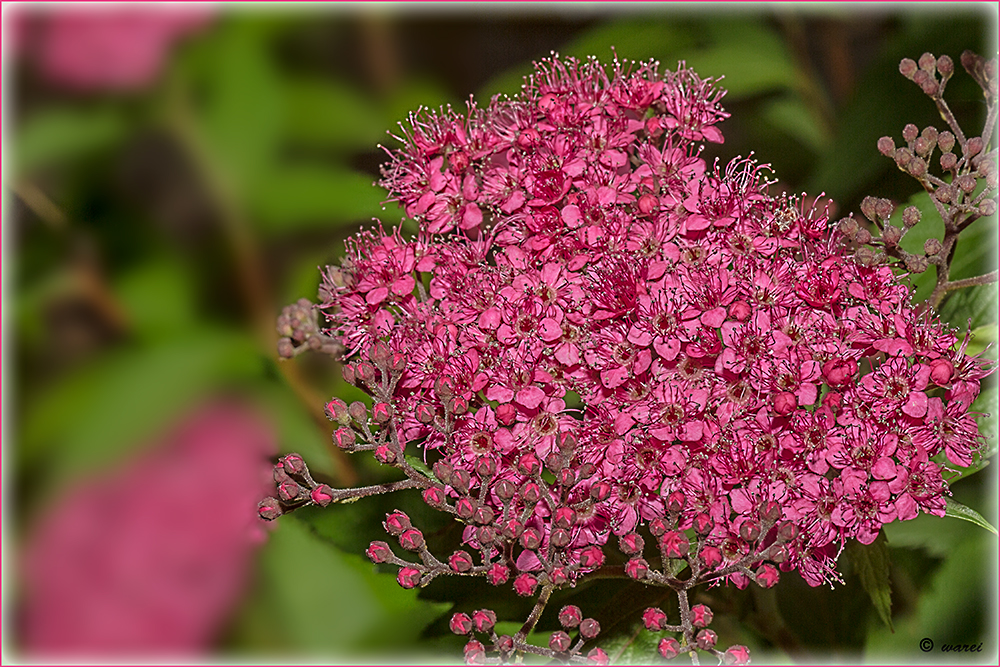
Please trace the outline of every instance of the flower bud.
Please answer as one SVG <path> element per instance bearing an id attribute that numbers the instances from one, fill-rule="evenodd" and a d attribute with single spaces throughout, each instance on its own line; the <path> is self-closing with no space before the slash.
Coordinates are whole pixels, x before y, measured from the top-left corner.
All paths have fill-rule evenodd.
<path id="1" fill-rule="evenodd" d="M 449 558 L 448 562 L 449 566 L 453 572 L 460 573 L 466 572 L 472 569 L 473 565 L 472 558 L 468 552 L 460 550 L 453 553 Z"/>
<path id="2" fill-rule="evenodd" d="M 457 500 L 455 504 L 456 515 L 460 518 L 466 520 L 470 520 L 476 510 L 476 504 L 474 500 L 468 497 L 462 497 Z"/>
<path id="3" fill-rule="evenodd" d="M 258 503 L 258 514 L 263 520 L 271 521 L 277 518 L 283 514 L 283 511 L 279 502 L 278 499 L 271 497 L 266 497 Z"/>
<path id="4" fill-rule="evenodd" d="M 561 528 L 554 528 L 550 535 L 550 543 L 557 548 L 563 548 L 569 545 L 572 540 L 572 535 L 568 530 Z"/>
<path id="5" fill-rule="evenodd" d="M 911 123 L 904 126 L 903 131 L 903 137 L 908 143 L 914 141 L 918 135 L 919 131 L 918 127 Z"/>
<path id="6" fill-rule="evenodd" d="M 580 635 L 585 639 L 592 639 L 600 633 L 600 625 L 594 618 L 586 618 L 581 621 L 579 628 Z"/>
<path id="7" fill-rule="evenodd" d="M 644 559 L 640 557 L 635 557 L 626 562 L 625 567 L 625 571 L 626 575 L 633 579 L 641 581 L 647 576 L 649 569 L 648 562 Z"/>
<path id="8" fill-rule="evenodd" d="M 604 650 L 598 647 L 591 650 L 587 653 L 587 660 L 591 663 L 598 665 L 609 665 L 609 657 Z"/>
<path id="9" fill-rule="evenodd" d="M 445 461 L 438 461 L 433 464 L 432 472 L 437 479 L 444 484 L 450 485 L 454 474 L 454 469 L 451 464 Z"/>
<path id="10" fill-rule="evenodd" d="M 433 507 L 439 507 L 445 504 L 445 496 L 443 488 L 435 486 L 433 486 L 426 489 L 422 492 L 422 496 L 425 503 Z"/>
<path id="11" fill-rule="evenodd" d="M 487 505 L 478 505 L 475 510 L 472 517 L 473 522 L 480 525 L 489 524 L 494 520 L 495 514 L 493 509 Z"/>
<path id="12" fill-rule="evenodd" d="M 519 596 L 526 597 L 532 595 L 537 587 L 538 581 L 533 575 L 526 573 L 522 573 L 515 578 L 514 583 L 514 590 Z"/>
<path id="13" fill-rule="evenodd" d="M 374 383 L 375 379 L 375 369 L 373 365 L 367 362 L 357 362 L 354 369 L 357 377 L 362 381 L 368 384 Z"/>
<path id="14" fill-rule="evenodd" d="M 643 622 L 646 629 L 653 632 L 660 632 L 666 628 L 668 619 L 667 615 L 659 607 L 650 607 L 645 609 L 643 616 Z"/>
<path id="15" fill-rule="evenodd" d="M 412 589 L 418 585 L 422 576 L 420 571 L 413 567 L 401 567 L 397 575 L 397 581 L 402 588 L 407 589 Z"/>
<path id="16" fill-rule="evenodd" d="M 721 564 L 723 560 L 721 551 L 717 548 L 712 546 L 706 546 L 701 550 L 700 555 L 703 565 L 707 569 L 713 569 Z"/>
<path id="17" fill-rule="evenodd" d="M 711 532 L 711 531 L 714 526 L 714 522 L 709 514 L 703 512 L 696 515 L 693 520 L 693 527 L 698 535 L 706 535 Z"/>
<path id="18" fill-rule="evenodd" d="M 954 72 L 954 61 L 947 55 L 942 55 L 937 59 L 936 66 L 939 73 L 946 78 L 951 76 Z"/>
<path id="19" fill-rule="evenodd" d="M 683 493 L 679 491 L 675 491 L 670 493 L 667 499 L 667 510 L 675 512 L 679 512 L 684 509 L 686 499 Z"/>
<path id="20" fill-rule="evenodd" d="M 414 414 L 417 421 L 422 424 L 429 424 L 434 421 L 435 413 L 433 408 L 426 404 L 421 404 L 417 406 Z"/>
<path id="21" fill-rule="evenodd" d="M 392 412 L 391 406 L 388 403 L 380 402 L 373 405 L 372 410 L 372 416 L 374 421 L 378 424 L 384 424 L 390 420 Z"/>
<path id="22" fill-rule="evenodd" d="M 580 566 L 586 569 L 597 569 L 604 563 L 604 555 L 599 546 L 591 545 L 582 550 L 579 557 Z"/>
<path id="23" fill-rule="evenodd" d="M 963 153 L 966 157 L 970 158 L 980 153 L 984 147 L 984 143 L 982 138 L 977 136 L 969 138 L 963 151 Z"/>
<path id="24" fill-rule="evenodd" d="M 481 545 L 486 546 L 490 545 L 496 541 L 496 531 L 491 525 L 484 525 L 477 530 L 476 536 Z"/>
<path id="25" fill-rule="evenodd" d="M 452 632 L 457 635 L 465 635 L 472 632 L 473 624 L 472 620 L 466 613 L 457 613 L 452 616 L 449 625 L 449 627 Z"/>
<path id="26" fill-rule="evenodd" d="M 947 359 L 940 358 L 932 360 L 929 365 L 931 370 L 930 375 L 931 381 L 938 385 L 943 387 L 949 385 L 953 376 L 954 370 L 954 365 Z"/>
<path id="27" fill-rule="evenodd" d="M 971 194 L 976 188 L 978 184 L 976 177 L 970 174 L 964 174 L 957 179 L 956 184 L 961 191 L 966 194 Z"/>
<path id="28" fill-rule="evenodd" d="M 641 553 L 644 548 L 644 540 L 638 533 L 633 532 L 622 535 L 619 539 L 619 547 L 622 552 L 627 555 L 632 555 Z"/>
<path id="29" fill-rule="evenodd" d="M 373 345 L 371 345 L 368 351 L 368 355 L 371 362 L 375 365 L 381 367 L 386 366 L 391 357 L 391 353 L 386 343 L 380 339 L 375 341 Z"/>
<path id="30" fill-rule="evenodd" d="M 990 217 L 996 214 L 997 210 L 997 204 L 996 200 L 986 199 L 979 204 L 978 210 L 980 215 L 984 217 Z"/>
<path id="31" fill-rule="evenodd" d="M 956 139 L 953 133 L 949 131 L 945 131 L 938 134 L 937 140 L 939 149 L 944 153 L 950 152 L 956 143 Z"/>
<path id="32" fill-rule="evenodd" d="M 419 551 L 425 545 L 423 536 L 420 530 L 412 528 L 403 532 L 399 537 L 400 545 L 405 549 L 411 551 Z"/>
<path id="33" fill-rule="evenodd" d="M 612 489 L 610 484 L 607 482 L 602 480 L 595 483 L 590 490 L 590 497 L 594 500 L 600 502 L 606 500 L 610 495 Z"/>
<path id="34" fill-rule="evenodd" d="M 863 215 L 870 221 L 875 222 L 877 217 L 876 209 L 877 199 L 870 196 L 866 196 L 861 203 L 860 208 Z"/>
<path id="35" fill-rule="evenodd" d="M 383 444 L 376 447 L 373 453 L 374 457 L 381 463 L 387 465 L 393 464 L 397 459 L 396 453 L 391 449 L 389 445 Z"/>
<path id="36" fill-rule="evenodd" d="M 950 171 L 956 167 L 958 159 L 954 153 L 946 152 L 940 156 L 940 165 L 943 170 Z"/>
<path id="37" fill-rule="evenodd" d="M 713 617 L 713 613 L 710 608 L 702 604 L 697 604 L 692 607 L 690 611 L 692 624 L 696 627 L 704 628 L 711 624 Z"/>
<path id="38" fill-rule="evenodd" d="M 927 165 L 922 159 L 912 159 L 907 163 L 906 168 L 907 173 L 915 178 L 920 178 L 927 172 Z"/>
<path id="39" fill-rule="evenodd" d="M 750 663 L 750 655 L 748 650 L 745 646 L 739 645 L 734 645 L 727 649 L 723 656 L 723 664 L 728 665 L 746 665 Z"/>
<path id="40" fill-rule="evenodd" d="M 333 492 L 332 488 L 325 484 L 322 484 L 313 489 L 310 495 L 312 500 L 322 507 L 328 506 L 333 500 Z"/>
<path id="41" fill-rule="evenodd" d="M 295 346 L 291 339 L 287 337 L 282 337 L 277 342 L 277 353 L 280 358 L 287 359 L 292 359 L 295 355 Z"/>
<path id="42" fill-rule="evenodd" d="M 913 75 L 917 72 L 917 62 L 909 58 L 904 58 L 899 61 L 899 73 L 906 77 L 908 79 L 913 79 Z"/>
<path id="43" fill-rule="evenodd" d="M 564 631 L 556 631 L 550 636 L 549 643 L 549 648 L 555 651 L 560 652 L 568 651 L 571 645 L 571 637 Z"/>
<path id="44" fill-rule="evenodd" d="M 581 610 L 578 606 L 572 605 L 564 605 L 561 609 L 558 615 L 559 623 L 565 628 L 573 628 L 578 626 L 583 619 Z"/>
<path id="45" fill-rule="evenodd" d="M 529 452 L 522 455 L 518 461 L 518 471 L 522 474 L 528 476 L 535 476 L 540 470 L 540 463 L 537 457 L 533 454 Z"/>
<path id="46" fill-rule="evenodd" d="M 905 169 L 911 160 L 915 159 L 914 153 L 905 147 L 897 148 L 894 159 L 898 167 L 902 169 Z"/>
<path id="47" fill-rule="evenodd" d="M 570 528 L 576 523 L 577 517 L 576 512 L 570 507 L 563 506 L 557 508 L 552 517 L 552 522 L 554 526 L 561 528 Z"/>
<path id="48" fill-rule="evenodd" d="M 473 623 L 477 631 L 485 633 L 492 631 L 496 623 L 497 619 L 495 612 L 489 609 L 483 609 L 481 610 L 477 610 L 472 616 Z"/>
<path id="49" fill-rule="evenodd" d="M 352 430 L 345 428 L 341 428 L 333 433 L 333 440 L 338 447 L 342 449 L 351 449 L 357 440 Z"/>
<path id="50" fill-rule="evenodd" d="M 882 136 L 877 143 L 877 147 L 880 153 L 887 157 L 894 157 L 896 147 L 892 138 L 888 136 Z"/>
<path id="51" fill-rule="evenodd" d="M 923 246 L 924 252 L 929 256 L 935 255 L 940 252 L 943 247 L 941 241 L 935 238 L 930 238 L 925 241 Z"/>
<path id="52" fill-rule="evenodd" d="M 541 494 L 541 490 L 537 483 L 530 481 L 523 483 L 521 490 L 521 495 L 524 502 L 526 504 L 532 505 L 538 501 Z"/>
<path id="53" fill-rule="evenodd" d="M 468 401 L 464 398 L 460 396 L 456 396 L 446 399 L 444 403 L 446 407 L 455 415 L 463 415 L 468 412 Z"/>
<path id="54" fill-rule="evenodd" d="M 537 549 L 541 543 L 541 535 L 535 528 L 526 528 L 522 533 L 519 539 L 521 546 L 529 550 Z"/>
<path id="55" fill-rule="evenodd" d="M 920 210 L 915 206 L 910 206 L 903 210 L 902 218 L 905 228 L 912 228 L 920 221 L 921 217 Z"/>
<path id="56" fill-rule="evenodd" d="M 557 479 L 559 484 L 565 487 L 569 487 L 575 484 L 577 480 L 576 471 L 569 467 L 564 467 L 557 475 Z"/>
<path id="57" fill-rule="evenodd" d="M 496 641 L 496 646 L 498 651 L 503 654 L 507 654 L 513 651 L 514 647 L 513 639 L 508 635 L 500 635 Z"/>
<path id="58" fill-rule="evenodd" d="M 438 398 L 443 400 L 454 395 L 454 384 L 448 377 L 442 376 L 435 381 L 434 388 L 435 393 L 438 397 Z"/>
<path id="59" fill-rule="evenodd" d="M 477 640 L 473 639 L 466 644 L 463 650 L 464 658 L 467 664 L 481 664 L 485 658 L 485 648 L 483 644 Z"/>
<path id="60" fill-rule="evenodd" d="M 510 480 L 502 479 L 494 484 L 493 489 L 499 499 L 503 501 L 508 501 L 516 494 L 516 488 Z"/>
<path id="61" fill-rule="evenodd" d="M 779 572 L 774 566 L 768 563 L 765 563 L 759 567 L 755 574 L 756 581 L 762 588 L 770 588 L 777 584 L 779 577 Z"/>
<path id="62" fill-rule="evenodd" d="M 481 479 L 487 480 L 495 474 L 497 466 L 496 461 L 490 457 L 481 457 L 476 463 L 475 468 L 477 476 Z"/>
<path id="63" fill-rule="evenodd" d="M 676 638 L 671 637 L 661 639 L 657 648 L 659 652 L 665 659 L 670 660 L 678 656 L 680 652 L 680 645 Z"/>
<path id="64" fill-rule="evenodd" d="M 773 501 L 768 501 L 763 505 L 762 512 L 762 517 L 764 521 L 772 524 L 778 520 L 781 516 L 782 512 L 780 505 Z"/>
<path id="65" fill-rule="evenodd" d="M 451 476 L 450 484 L 455 491 L 460 494 L 465 494 L 469 492 L 471 481 L 471 476 L 467 470 L 455 470 Z"/>
<path id="66" fill-rule="evenodd" d="M 351 418 L 358 423 L 365 423 L 367 420 L 367 407 L 361 401 L 353 401 L 348 408 L 348 411 Z"/>
<path id="67" fill-rule="evenodd" d="M 929 267 L 929 263 L 926 258 L 913 255 L 907 255 L 904 262 L 908 271 L 915 274 L 925 272 Z"/>
<path id="68" fill-rule="evenodd" d="M 708 650 L 715 646 L 718 639 L 717 635 L 713 630 L 707 629 L 703 629 L 697 633 L 696 638 L 695 638 L 697 646 L 703 650 Z"/>
<path id="69" fill-rule="evenodd" d="M 492 586 L 500 586 L 508 581 L 509 575 L 509 568 L 506 566 L 499 563 L 493 563 L 487 571 L 487 579 Z"/>
<path id="70" fill-rule="evenodd" d="M 686 555 L 689 549 L 689 541 L 685 534 L 679 531 L 672 530 L 664 533 L 660 539 L 660 546 L 667 558 L 681 558 Z"/>
<path id="71" fill-rule="evenodd" d="M 396 511 L 387 515 L 383 525 L 386 531 L 392 535 L 398 536 L 412 527 L 409 517 L 404 512 Z"/>
<path id="72" fill-rule="evenodd" d="M 780 392 L 775 394 L 773 400 L 775 413 L 782 416 L 786 416 L 792 413 L 797 408 L 797 399 L 795 395 L 789 392 Z"/>
<path id="73" fill-rule="evenodd" d="M 953 201 L 957 198 L 956 188 L 952 185 L 948 184 L 944 184 L 937 188 L 934 195 L 937 200 L 943 203 L 949 203 Z"/>
<path id="74" fill-rule="evenodd" d="M 500 533 L 507 539 L 518 539 L 524 530 L 523 524 L 516 519 L 509 519 L 504 525 Z"/>
<path id="75" fill-rule="evenodd" d="M 749 543 L 754 543 L 760 538 L 761 532 L 760 527 L 756 522 L 750 521 L 746 521 L 740 527 L 739 532 L 740 538 Z"/>
<path id="76" fill-rule="evenodd" d="M 288 502 L 298 498 L 305 489 L 294 481 L 290 479 L 278 486 L 278 496 L 280 500 Z"/>
<path id="77" fill-rule="evenodd" d="M 393 554 L 389 545 L 383 541 L 372 541 L 366 552 L 367 556 L 375 563 L 382 563 L 387 561 L 392 558 Z"/>

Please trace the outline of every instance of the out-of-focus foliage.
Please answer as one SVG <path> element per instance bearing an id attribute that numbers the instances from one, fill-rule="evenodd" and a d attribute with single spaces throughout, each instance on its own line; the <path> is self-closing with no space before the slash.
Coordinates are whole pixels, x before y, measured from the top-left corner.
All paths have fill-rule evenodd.
<path id="1" fill-rule="evenodd" d="M 654 4 L 620 10 L 610 5 L 573 14 L 554 6 L 530 13 L 406 12 L 396 7 L 258 12 L 222 9 L 162 51 L 160 66 L 143 86 L 127 89 L 64 87 L 44 69 L 45 34 L 60 8 L 4 10 L 5 81 L 13 94 L 6 138 L 4 280 L 7 548 L 17 554 L 34 538 L 39 516 L 63 500 L 70 485 L 125 466 L 197 407 L 216 396 L 237 394 L 276 430 L 281 452 L 298 451 L 332 484 L 372 483 L 386 479 L 370 459 L 338 457 L 320 409 L 327 398 L 360 399 L 329 360 L 306 357 L 278 364 L 272 323 L 283 304 L 316 294 L 319 266 L 340 256 L 342 238 L 375 216 L 394 226 L 403 216 L 374 184 L 389 132 L 407 111 L 516 91 L 534 58 L 549 54 L 685 61 L 703 76 L 725 76 L 726 142 L 708 157 L 750 155 L 773 165 L 779 188 L 833 196 L 840 215 L 856 210 L 865 194 L 913 203 L 924 211 L 923 222 L 903 240 L 916 248 L 936 230 L 925 196 L 874 148 L 879 137 L 937 121 L 932 103 L 896 71 L 901 57 L 995 51 L 995 15 L 969 7 L 940 12 L 911 7 L 713 7 L 705 12 Z M 996 537 L 969 522 L 923 516 L 888 526 L 878 555 L 850 549 L 843 556 L 847 584 L 835 590 L 809 588 L 796 576 L 784 577 L 776 590 L 702 589 L 697 599 L 715 609 L 720 645 L 747 644 L 757 661 L 833 660 L 980 661 L 996 653 Z M 381 518 L 398 506 L 424 525 L 429 540 L 454 544 L 461 533 L 406 493 L 282 518 L 256 553 L 254 572 L 203 651 L 297 660 L 309 655 L 414 661 L 426 656 L 459 657 L 462 641 L 447 632 L 448 610 L 490 606 L 505 618 L 524 618 L 527 603 L 477 581 L 439 581 L 423 591 L 405 591 L 361 556 L 369 541 L 382 538 Z M 597 581 L 556 596 L 592 609 L 613 662 L 645 661 L 654 653 L 631 613 L 655 603 L 644 588 Z M 996 525 L 997 396 L 994 377 L 976 404 L 987 443 L 981 466 L 953 486 L 955 498 Z M 941 318 L 975 331 L 970 347 L 996 359 L 997 291 L 995 285 L 960 291 L 942 306 Z M 960 243 L 953 278 L 996 269 L 996 218 L 975 223 Z M 967 128 L 981 124 L 984 105 L 973 81 L 960 71 L 948 86 L 948 99 Z M 944 643 L 983 644 L 982 654 L 940 653 Z M 557 622 L 546 614 L 533 641 L 543 644 Z M 917 299 L 929 293 L 934 271 L 914 279 Z M 204 511 L 212 512 L 212 489 L 181 487 L 179 493 L 204 493 Z M 9 635 L 18 651 L 31 653 L 16 624 Z M 9 610 L 25 603 L 20 591 L 7 588 Z M 923 654 L 918 643 L 926 636 L 939 648 Z"/>

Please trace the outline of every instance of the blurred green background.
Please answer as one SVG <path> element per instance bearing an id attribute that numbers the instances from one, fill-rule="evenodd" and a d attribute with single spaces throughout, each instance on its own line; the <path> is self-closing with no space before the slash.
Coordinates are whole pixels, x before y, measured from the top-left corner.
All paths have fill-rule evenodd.
<path id="1" fill-rule="evenodd" d="M 344 237 L 376 217 L 393 226 L 402 215 L 374 183 L 390 132 L 409 110 L 516 92 L 534 60 L 550 54 L 659 60 L 665 68 L 684 60 L 702 76 L 725 76 L 726 143 L 706 150 L 708 161 L 750 155 L 772 166 L 783 190 L 832 196 L 840 218 L 869 194 L 907 203 L 918 188 L 874 148 L 880 135 L 900 139 L 903 124 L 941 124 L 932 103 L 898 73 L 899 59 L 923 54 L 996 53 L 996 8 L 983 3 L 936 5 L 568 5 L 414 6 L 188 7 L 200 17 L 170 38 L 115 38 L 114 25 L 77 49 L 100 43 L 108 71 L 150 60 L 150 67 L 123 83 L 63 42 L 89 29 L 86 19 L 62 33 L 55 29 L 67 8 L 4 5 L 4 260 L 5 646 L 25 657 L 34 655 L 21 625 L 32 588 L 23 586 L 17 559 L 41 520 L 64 503 L 75 484 L 127 475 L 128 465 L 201 405 L 235 395 L 274 427 L 280 452 L 300 451 L 318 476 L 342 485 L 386 479 L 368 458 L 337 456 L 321 406 L 330 397 L 356 398 L 330 360 L 309 356 L 278 363 L 273 322 L 283 305 L 316 294 L 320 266 L 338 260 Z M 888 564 L 848 550 L 842 560 L 846 586 L 811 589 L 790 574 L 772 591 L 717 588 L 698 593 L 715 611 L 720 644 L 746 643 L 757 661 L 991 662 L 997 655 L 997 537 L 968 522 L 923 517 L 887 527 Z M 382 538 L 381 516 L 399 506 L 450 540 L 447 525 L 421 508 L 418 496 L 399 495 L 285 517 L 252 554 L 252 573 L 199 645 L 174 648 L 220 659 L 460 660 L 462 641 L 446 631 L 451 609 L 469 611 L 489 602 L 505 620 L 524 620 L 524 604 L 464 582 L 439 582 L 422 592 L 404 591 L 362 557 L 369 540 Z M 603 624 L 609 655 L 621 662 L 656 658 L 655 647 L 634 631 L 642 595 L 594 584 L 573 593 Z M 996 285 L 964 291 L 945 303 L 941 316 L 957 326 L 978 328 L 977 347 L 996 339 L 997 291 Z M 996 268 L 996 218 L 975 223 L 962 238 L 954 278 L 976 275 Z M 954 485 L 955 498 L 997 524 L 997 477 L 993 466 Z M 959 67 L 945 95 L 968 131 L 980 132 L 985 107 L 980 89 Z M 890 574 L 892 631 L 880 616 L 866 587 L 865 568 Z M 979 401 L 991 459 L 995 464 L 997 391 L 994 374 Z M 942 644 L 983 642 L 982 653 L 941 653 Z M 173 7 L 146 11 L 144 23 L 178 17 Z M 91 10 L 90 23 L 113 18 L 114 7 Z M 934 232 L 929 214 L 909 239 Z M 927 276 L 917 283 L 917 298 L 930 291 Z M 937 646 L 925 654 L 917 644 L 926 636 Z M 555 624 L 543 617 L 539 642 Z M 216 502 L 209 491 L 202 511 L 211 513 Z"/>

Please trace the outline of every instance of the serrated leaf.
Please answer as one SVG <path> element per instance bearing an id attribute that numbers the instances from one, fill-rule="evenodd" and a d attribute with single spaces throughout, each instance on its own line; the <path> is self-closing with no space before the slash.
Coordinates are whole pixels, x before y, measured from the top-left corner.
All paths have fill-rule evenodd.
<path id="1" fill-rule="evenodd" d="M 891 604 L 890 563 L 888 548 L 888 541 L 884 533 L 880 533 L 874 542 L 866 546 L 859 545 L 852 552 L 852 562 L 863 587 L 868 594 L 880 617 L 887 626 L 892 630 Z"/>
<path id="2" fill-rule="evenodd" d="M 960 503 L 949 497 L 946 501 L 945 515 L 965 520 L 975 524 L 995 534 L 998 534 L 996 529 L 984 518 L 976 511 Z"/>

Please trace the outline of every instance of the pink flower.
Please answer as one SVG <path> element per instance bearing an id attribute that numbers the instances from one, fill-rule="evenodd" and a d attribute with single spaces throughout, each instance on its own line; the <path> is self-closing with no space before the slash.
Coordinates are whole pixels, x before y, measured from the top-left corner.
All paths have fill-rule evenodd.
<path id="1" fill-rule="evenodd" d="M 115 470 L 78 484 L 62 495 L 38 522 L 25 547 L 23 559 L 24 589 L 23 643 L 29 653 L 68 653 L 96 658 L 118 655 L 182 654 L 205 650 L 220 630 L 246 584 L 252 555 L 264 536 L 252 509 L 271 479 L 269 459 L 277 450 L 273 433 L 255 410 L 237 404 L 217 403 L 188 418 L 154 448 Z"/>

